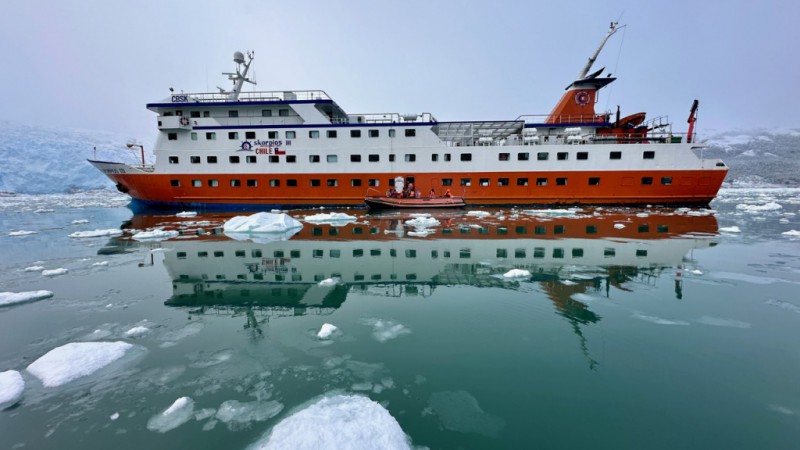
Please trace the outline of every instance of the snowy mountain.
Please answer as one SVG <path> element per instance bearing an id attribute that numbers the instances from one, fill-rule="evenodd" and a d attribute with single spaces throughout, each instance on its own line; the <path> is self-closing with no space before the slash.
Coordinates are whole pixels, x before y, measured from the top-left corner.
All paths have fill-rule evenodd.
<path id="1" fill-rule="evenodd" d="M 141 162 L 140 149 L 126 149 L 126 143 L 138 142 L 131 138 L 101 131 L 50 128 L 24 125 L 6 121 L 0 121 L 0 181 L 0 191 L 32 194 L 69 192 L 76 190 L 107 188 L 114 189 L 113 184 L 85 160 L 92 159 L 137 163 Z M 153 163 L 152 144 L 139 142 L 144 145 L 147 152 L 146 159 L 148 163 Z"/>
<path id="2" fill-rule="evenodd" d="M 800 185 L 800 128 L 793 129 L 760 129 L 744 131 L 736 130 L 712 134 L 707 141 L 708 148 L 704 152 L 703 157 L 721 159 L 731 168 L 725 183 L 732 185 L 744 185 L 742 184 L 796 186 Z"/>

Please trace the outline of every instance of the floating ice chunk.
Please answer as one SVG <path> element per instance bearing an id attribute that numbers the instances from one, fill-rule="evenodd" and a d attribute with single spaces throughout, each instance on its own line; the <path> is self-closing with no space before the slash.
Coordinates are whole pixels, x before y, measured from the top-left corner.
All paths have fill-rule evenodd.
<path id="1" fill-rule="evenodd" d="M 74 225 L 78 225 L 85 224 L 89 223 L 89 220 L 85 219 L 76 219 L 78 220 L 73 220 L 71 223 Z"/>
<path id="2" fill-rule="evenodd" d="M 109 264 L 108 261 L 102 261 L 100 262 L 96 262 L 92 264 L 92 268 L 93 267 L 107 266 Z"/>
<path id="3" fill-rule="evenodd" d="M 125 332 L 125 335 L 129 337 L 139 337 L 149 333 L 150 329 L 146 327 L 142 326 L 137 326 L 130 329 Z"/>
<path id="4" fill-rule="evenodd" d="M 24 236 L 36 234 L 38 233 L 35 231 L 23 230 L 20 230 L 16 231 L 12 231 L 8 233 L 8 236 Z"/>
<path id="5" fill-rule="evenodd" d="M 267 435 L 251 446 L 251 450 L 288 449 L 294 450 L 339 449 L 367 450 L 378 449 L 394 450 L 411 449 L 410 441 L 403 431 L 395 418 L 380 404 L 366 397 L 351 395 L 335 395 L 324 397 L 279 422 Z"/>
<path id="6" fill-rule="evenodd" d="M 303 219 L 307 222 L 315 224 L 328 223 L 333 223 L 337 224 L 350 222 L 354 222 L 358 219 L 356 217 L 343 213 L 320 213 L 313 215 L 307 216 Z"/>
<path id="7" fill-rule="evenodd" d="M 420 230 L 410 231 L 409 230 L 408 235 L 414 237 L 427 237 L 427 236 L 435 233 L 435 231 L 430 229 L 418 229 Z"/>
<path id="8" fill-rule="evenodd" d="M 195 359 L 189 367 L 200 368 L 205 368 L 214 366 L 228 361 L 233 357 L 235 353 L 233 349 L 224 349 L 213 352 L 202 352 L 192 355 L 192 359 Z"/>
<path id="9" fill-rule="evenodd" d="M 216 409 L 210 408 L 205 408 L 200 410 L 195 413 L 195 420 L 200 421 L 207 419 L 214 416 L 216 413 Z"/>
<path id="10" fill-rule="evenodd" d="M 113 421 L 117 420 L 120 416 L 121 415 L 117 412 L 116 412 L 109 416 L 109 418 Z"/>
<path id="11" fill-rule="evenodd" d="M 181 397 L 174 401 L 172 405 L 162 412 L 152 417 L 148 420 L 147 427 L 148 430 L 165 433 L 182 425 L 187 422 L 193 417 L 194 401 L 189 397 Z"/>
<path id="12" fill-rule="evenodd" d="M 191 211 L 183 211 L 176 214 L 176 217 L 187 218 L 191 217 L 195 217 L 197 216 L 197 212 Z"/>
<path id="13" fill-rule="evenodd" d="M 72 233 L 67 237 L 76 238 L 91 238 L 96 237 L 117 236 L 123 234 L 123 231 L 118 229 L 96 229 L 98 230 L 86 231 L 80 231 Z"/>
<path id="14" fill-rule="evenodd" d="M 46 268 L 43 266 L 33 265 L 35 266 L 30 266 L 23 269 L 23 271 L 28 272 L 40 272 Z"/>
<path id="15" fill-rule="evenodd" d="M 406 327 L 402 324 L 393 321 L 374 318 L 368 318 L 370 319 L 365 319 L 361 322 L 373 327 L 373 337 L 380 342 L 384 342 L 411 333 L 411 330 Z"/>
<path id="16" fill-rule="evenodd" d="M 405 221 L 405 225 L 417 228 L 417 231 L 427 228 L 440 225 L 440 223 L 437 219 L 430 217 L 416 217 L 416 218 Z"/>
<path id="17" fill-rule="evenodd" d="M 615 229 L 623 229 L 627 226 L 625 224 L 619 223 L 615 223 L 614 226 Z"/>
<path id="18" fill-rule="evenodd" d="M 230 219 L 224 223 L 223 230 L 226 235 L 237 240 L 251 240 L 264 243 L 271 241 L 287 240 L 299 231 L 303 226 L 301 222 L 284 213 L 276 214 L 262 212 L 247 216 L 237 216 Z"/>
<path id="19" fill-rule="evenodd" d="M 520 211 L 524 214 L 539 216 L 546 216 L 569 217 L 577 217 L 578 213 L 584 210 L 577 208 L 567 208 L 565 209 L 548 209 L 526 210 Z"/>
<path id="20" fill-rule="evenodd" d="M 506 423 L 500 418 L 486 413 L 480 406 L 476 398 L 467 392 L 460 390 L 439 392 L 432 394 L 429 400 L 430 407 L 435 411 L 445 429 L 466 433 L 476 433 L 491 437 L 497 436 Z"/>
<path id="21" fill-rule="evenodd" d="M 689 323 L 685 321 L 676 320 L 671 320 L 660 318 L 659 317 L 646 315 L 637 312 L 633 314 L 634 318 L 661 325 L 689 325 Z"/>
<path id="22" fill-rule="evenodd" d="M 767 305 L 774 306 L 790 311 L 800 314 L 800 307 L 792 303 L 780 300 L 771 299 L 765 302 Z"/>
<path id="23" fill-rule="evenodd" d="M 322 280 L 317 284 L 320 286 L 333 286 L 339 283 L 339 278 L 333 277 L 335 278 L 329 278 Z"/>
<path id="24" fill-rule="evenodd" d="M 269 401 L 256 401 L 243 403 L 236 400 L 228 400 L 221 404 L 216 413 L 216 419 L 234 427 L 252 422 L 266 421 L 281 412 L 285 406 L 281 403 L 275 400 Z"/>
<path id="25" fill-rule="evenodd" d="M 127 351 L 131 349 L 134 345 L 124 342 L 119 341 L 115 342 L 90 342 L 70 343 L 53 349 L 35 361 L 27 367 L 28 372 L 40 379 L 45 387 L 53 387 L 62 385 L 84 376 L 90 375 L 124 356 Z"/>
<path id="26" fill-rule="evenodd" d="M 695 275 L 701 275 L 704 273 L 701 270 L 697 269 L 694 269 L 689 271 L 689 273 L 691 273 Z"/>
<path id="27" fill-rule="evenodd" d="M 333 333 L 334 333 L 339 329 L 336 326 L 325 322 L 317 333 L 317 337 L 321 339 L 326 339 L 330 338 Z"/>
<path id="28" fill-rule="evenodd" d="M 354 391 L 369 391 L 373 390 L 373 384 L 370 382 L 361 382 L 359 383 L 355 383 L 351 386 L 351 390 Z"/>
<path id="29" fill-rule="evenodd" d="M 146 241 L 163 240 L 179 236 L 179 232 L 174 230 L 169 230 L 155 229 L 155 230 L 139 232 L 133 235 L 132 239 L 139 241 Z"/>
<path id="30" fill-rule="evenodd" d="M 789 236 L 800 236 L 800 231 L 796 230 L 788 230 L 790 231 L 783 232 L 782 235 Z"/>
<path id="31" fill-rule="evenodd" d="M 39 291 L 13 292 L 0 292 L 0 307 L 39 300 L 52 297 L 53 296 L 53 292 L 45 290 L 37 290 Z"/>
<path id="32" fill-rule="evenodd" d="M 763 205 L 737 204 L 736 207 L 737 209 L 745 212 L 752 213 L 768 211 L 773 211 L 777 210 L 782 209 L 781 205 L 775 202 L 769 202 Z"/>
<path id="33" fill-rule="evenodd" d="M 716 317 L 707 316 L 703 316 L 696 320 L 696 322 L 707 325 L 726 327 L 741 328 L 750 328 L 752 324 L 736 320 Z"/>
<path id="34" fill-rule="evenodd" d="M 486 217 L 491 215 L 491 213 L 490 212 L 482 211 L 470 211 L 466 213 L 467 216 L 471 216 L 481 218 Z"/>
<path id="35" fill-rule="evenodd" d="M 52 277 L 55 276 L 63 275 L 67 273 L 68 273 L 68 269 L 64 268 L 56 268 L 58 269 L 44 270 L 40 273 L 44 276 Z"/>
<path id="36" fill-rule="evenodd" d="M 720 227 L 719 230 L 720 232 L 735 233 L 740 233 L 741 231 L 739 227 L 737 226 L 731 226 L 729 227 Z"/>
<path id="37" fill-rule="evenodd" d="M 24 391 L 25 384 L 20 372 L 13 370 L 2 372 L 0 372 L 0 411 L 15 404 L 20 400 Z"/>
<path id="38" fill-rule="evenodd" d="M 528 270 L 520 269 L 513 269 L 503 274 L 503 277 L 508 278 L 526 278 L 531 276 L 531 274 Z"/>

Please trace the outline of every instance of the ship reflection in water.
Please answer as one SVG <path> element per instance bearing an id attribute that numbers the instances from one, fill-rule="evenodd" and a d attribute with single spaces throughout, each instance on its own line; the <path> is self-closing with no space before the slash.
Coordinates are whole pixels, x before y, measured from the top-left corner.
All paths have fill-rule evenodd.
<path id="1" fill-rule="evenodd" d="M 582 298 L 608 296 L 613 289 L 629 291 L 654 282 L 666 271 L 674 278 L 676 298 L 682 299 L 681 271 L 690 263 L 692 250 L 717 245 L 717 218 L 705 211 L 670 210 L 626 211 L 585 210 L 577 212 L 566 211 L 520 211 L 503 216 L 498 210 L 488 217 L 475 217 L 463 212 L 433 213 L 441 224 L 432 228 L 435 233 L 423 238 L 409 236 L 405 221 L 412 217 L 407 213 L 360 214 L 357 221 L 339 225 L 306 223 L 290 240 L 259 243 L 230 239 L 217 229 L 228 217 L 219 215 L 185 219 L 163 216 L 138 215 L 122 228 L 147 229 L 157 228 L 181 230 L 183 237 L 145 245 L 164 247 L 164 262 L 173 284 L 173 295 L 164 303 L 169 306 L 193 308 L 196 313 L 221 312 L 247 316 L 247 327 L 261 332 L 257 318 L 311 314 L 330 314 L 343 305 L 350 292 L 381 296 L 429 296 L 439 287 L 460 285 L 544 292 L 558 313 L 570 322 L 592 367 L 595 363 L 588 355 L 581 328 L 602 320 Z M 503 276 L 513 268 L 528 271 L 530 275 L 512 278 Z M 112 242 L 118 246 L 131 245 L 125 238 Z"/>

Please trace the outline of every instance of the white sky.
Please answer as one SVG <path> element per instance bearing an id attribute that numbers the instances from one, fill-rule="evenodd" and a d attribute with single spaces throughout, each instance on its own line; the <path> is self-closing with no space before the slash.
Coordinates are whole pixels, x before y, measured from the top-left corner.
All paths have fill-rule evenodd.
<path id="1" fill-rule="evenodd" d="M 678 132 L 684 129 L 692 99 L 700 99 L 699 133 L 737 128 L 800 127 L 795 111 L 800 96 L 793 87 L 800 72 L 800 24 L 800 2 L 675 0 L 666 2 L 605 0 L 537 2 L 533 1 L 344 0 L 336 1 L 193 1 L 28 0 L 5 3 L 0 16 L 0 119 L 26 124 L 113 131 L 144 140 L 154 140 L 156 117 L 144 105 L 165 98 L 170 87 L 187 92 L 212 91 L 231 84 L 220 72 L 233 70 L 232 52 L 254 50 L 257 90 L 325 90 L 348 113 L 431 112 L 439 121 L 513 119 L 522 114 L 548 114 L 607 31 L 608 25 L 620 15 L 627 26 L 610 40 L 593 68 L 605 67 L 620 79 L 602 91 L 597 110 L 614 110 L 619 103 L 624 115 L 646 110 L 650 118 L 668 114 Z"/>

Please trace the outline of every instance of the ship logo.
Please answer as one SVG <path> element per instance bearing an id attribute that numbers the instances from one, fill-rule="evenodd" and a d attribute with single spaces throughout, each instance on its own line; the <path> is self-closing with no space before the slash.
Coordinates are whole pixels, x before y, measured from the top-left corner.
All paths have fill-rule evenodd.
<path id="1" fill-rule="evenodd" d="M 243 141 L 241 145 L 239 150 L 236 151 L 252 151 L 252 144 L 248 141 Z"/>
<path id="2" fill-rule="evenodd" d="M 577 105 L 581 106 L 585 106 L 589 104 L 590 102 L 591 97 L 588 92 L 584 91 L 579 91 L 575 96 L 575 101 Z"/>

